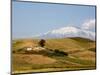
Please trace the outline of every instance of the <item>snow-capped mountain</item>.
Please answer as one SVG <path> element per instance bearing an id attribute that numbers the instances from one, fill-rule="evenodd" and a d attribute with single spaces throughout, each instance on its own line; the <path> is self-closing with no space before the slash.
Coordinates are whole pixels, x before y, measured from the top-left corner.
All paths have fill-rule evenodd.
<path id="1" fill-rule="evenodd" d="M 60 38 L 73 37 L 79 37 L 91 39 L 91 40 L 95 40 L 95 33 L 90 31 L 85 30 L 74 27 L 70 26 L 71 27 L 65 27 L 53 30 L 43 34 L 42 34 L 35 37 L 43 39 L 46 38 L 44 39 L 49 38 Z"/>

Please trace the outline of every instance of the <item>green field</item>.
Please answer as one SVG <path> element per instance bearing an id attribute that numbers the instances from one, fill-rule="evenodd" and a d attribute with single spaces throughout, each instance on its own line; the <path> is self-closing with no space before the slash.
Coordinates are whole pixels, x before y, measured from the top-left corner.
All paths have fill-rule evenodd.
<path id="1" fill-rule="evenodd" d="M 38 47 L 38 45 L 39 39 L 21 39 L 13 40 L 12 43 L 12 72 L 13 74 L 20 73 L 28 73 L 33 72 L 31 73 L 37 72 L 41 72 L 58 71 L 63 71 L 76 70 L 95 69 L 96 67 L 96 54 L 95 41 L 93 41 L 88 39 L 76 37 L 75 38 L 71 38 L 55 39 L 46 39 L 45 47 L 44 45 L 45 50 L 41 50 L 37 51 L 38 50 L 33 51 L 29 51 L 29 52 L 24 49 L 27 47 L 32 47 L 34 50 L 34 47 Z"/>

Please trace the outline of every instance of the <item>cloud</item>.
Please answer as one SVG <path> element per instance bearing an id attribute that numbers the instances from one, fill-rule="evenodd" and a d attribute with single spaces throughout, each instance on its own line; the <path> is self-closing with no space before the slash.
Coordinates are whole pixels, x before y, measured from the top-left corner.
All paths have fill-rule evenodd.
<path id="1" fill-rule="evenodd" d="M 83 23 L 81 28 L 87 30 L 94 30 L 95 28 L 95 19 L 90 19 L 92 20 L 89 20 Z"/>

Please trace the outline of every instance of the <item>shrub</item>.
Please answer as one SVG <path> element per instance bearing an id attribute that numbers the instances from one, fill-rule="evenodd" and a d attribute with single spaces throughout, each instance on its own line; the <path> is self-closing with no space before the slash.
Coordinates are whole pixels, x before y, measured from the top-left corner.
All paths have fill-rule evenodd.
<path id="1" fill-rule="evenodd" d="M 58 50 L 60 49 L 56 49 L 54 50 L 55 54 L 55 55 L 60 56 L 68 56 L 68 53 Z"/>
<path id="2" fill-rule="evenodd" d="M 17 51 L 13 50 L 12 53 L 15 53 Z"/>

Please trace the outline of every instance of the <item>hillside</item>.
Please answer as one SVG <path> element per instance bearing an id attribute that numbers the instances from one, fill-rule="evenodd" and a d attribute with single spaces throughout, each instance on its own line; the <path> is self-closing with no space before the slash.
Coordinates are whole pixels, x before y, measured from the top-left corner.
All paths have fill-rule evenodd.
<path id="1" fill-rule="evenodd" d="M 23 39 L 13 40 L 12 45 L 13 45 L 12 50 L 13 54 L 12 52 L 12 65 L 13 73 L 18 73 L 35 72 L 39 72 L 54 71 L 71 70 L 89 69 L 95 69 L 96 67 L 95 62 L 96 64 L 95 59 L 96 55 L 95 51 L 96 51 L 95 45 L 95 41 L 93 41 L 88 39 L 76 37 L 74 38 L 67 38 L 51 39 L 46 39 L 45 47 L 43 47 L 47 50 L 43 51 L 42 50 L 36 53 L 35 51 L 31 53 L 24 53 L 24 48 L 27 47 L 31 47 L 33 48 L 38 46 L 39 39 Z M 68 56 L 63 56 L 58 54 L 58 56 L 55 50 L 58 50 L 68 54 Z M 19 51 L 22 50 L 22 52 Z"/>

